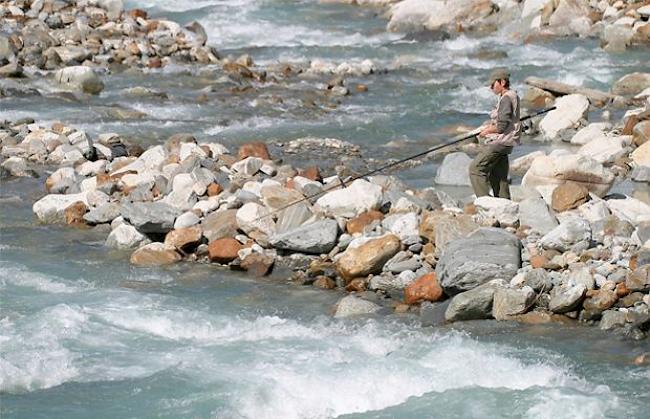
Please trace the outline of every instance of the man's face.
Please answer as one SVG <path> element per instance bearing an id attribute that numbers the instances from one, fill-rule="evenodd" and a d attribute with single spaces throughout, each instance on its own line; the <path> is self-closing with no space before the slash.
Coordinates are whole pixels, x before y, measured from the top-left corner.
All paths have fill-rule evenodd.
<path id="1" fill-rule="evenodd" d="M 495 94 L 499 94 L 502 92 L 503 88 L 503 83 L 501 80 L 497 80 L 491 84 L 491 89 Z"/>

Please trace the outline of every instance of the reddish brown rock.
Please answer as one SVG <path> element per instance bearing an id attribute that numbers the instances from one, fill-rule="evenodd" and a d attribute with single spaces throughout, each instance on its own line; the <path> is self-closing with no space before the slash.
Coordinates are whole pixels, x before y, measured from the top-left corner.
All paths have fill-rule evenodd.
<path id="1" fill-rule="evenodd" d="M 401 249 L 401 242 L 397 236 L 390 234 L 379 238 L 370 240 L 359 246 L 353 249 L 347 249 L 338 260 L 336 263 L 336 268 L 340 276 L 347 281 L 357 278 L 367 276 L 368 274 L 381 272 L 385 263 Z"/>
<path id="2" fill-rule="evenodd" d="M 627 288 L 625 282 L 621 282 L 616 285 L 615 291 L 618 297 L 621 298 L 626 296 L 631 293 L 630 292 Z"/>
<path id="3" fill-rule="evenodd" d="M 57 122 L 53 123 L 51 128 L 52 130 L 53 131 L 59 134 L 62 134 L 66 128 L 65 125 L 60 122 Z"/>
<path id="4" fill-rule="evenodd" d="M 366 291 L 367 287 L 366 281 L 360 277 L 349 282 L 345 289 L 349 292 L 361 292 Z"/>
<path id="5" fill-rule="evenodd" d="M 270 155 L 266 144 L 259 142 L 253 142 L 242 145 L 239 149 L 238 154 L 239 159 L 242 160 L 248 157 L 257 157 L 266 160 L 270 160 Z"/>
<path id="6" fill-rule="evenodd" d="M 618 299 L 616 292 L 603 289 L 601 289 L 592 294 L 592 296 L 584 301 L 583 304 L 584 309 L 593 312 L 601 312 L 608 309 L 614 305 Z"/>
<path id="7" fill-rule="evenodd" d="M 169 231 L 166 236 L 164 242 L 165 244 L 182 251 L 186 252 L 194 248 L 200 244 L 202 237 L 202 231 L 200 227 L 196 226 L 191 226 L 193 227 L 181 228 Z"/>
<path id="8" fill-rule="evenodd" d="M 442 287 L 440 285 L 435 273 L 428 273 L 407 286 L 404 292 L 405 300 L 405 304 L 416 304 L 425 301 L 429 301 L 433 302 L 441 300 L 444 296 Z"/>
<path id="9" fill-rule="evenodd" d="M 148 15 L 147 16 L 147 12 L 141 9 L 132 9 L 126 12 L 127 16 L 128 16 L 134 19 L 141 18 L 146 20 Z"/>
<path id="10" fill-rule="evenodd" d="M 535 255 L 530 258 L 530 262 L 532 266 L 534 269 L 541 268 L 542 268 L 547 265 L 548 261 L 548 260 L 545 256 L 541 255 Z"/>
<path id="11" fill-rule="evenodd" d="M 78 201 L 65 208 L 64 212 L 64 216 L 66 224 L 72 225 L 77 224 L 84 224 L 83 216 L 88 210 L 88 208 L 84 202 Z"/>
<path id="12" fill-rule="evenodd" d="M 376 220 L 383 220 L 384 216 L 380 211 L 371 210 L 362 213 L 358 216 L 348 221 L 346 225 L 346 230 L 349 234 L 362 233 L 365 227 L 372 222 Z"/>
<path id="13" fill-rule="evenodd" d="M 210 197 L 218 195 L 222 192 L 223 192 L 223 189 L 220 184 L 214 182 L 209 185 L 208 186 L 207 191 L 207 195 Z"/>
<path id="14" fill-rule="evenodd" d="M 298 174 L 300 175 L 298 176 L 304 177 L 313 181 L 317 181 L 320 182 L 322 181 L 322 177 L 320 171 L 320 169 L 316 166 L 311 166 L 303 170 L 299 170 Z"/>
<path id="15" fill-rule="evenodd" d="M 589 198 L 589 190 L 584 186 L 574 182 L 567 182 L 555 188 L 552 194 L 552 208 L 556 211 L 561 212 L 576 208 L 586 202 Z"/>
<path id="16" fill-rule="evenodd" d="M 634 363 L 635 365 L 642 366 L 650 366 L 650 352 L 646 352 L 646 353 L 640 355 L 635 358 Z"/>
<path id="17" fill-rule="evenodd" d="M 151 57 L 147 62 L 147 67 L 150 68 L 161 68 L 162 66 L 162 60 L 158 57 Z"/>
<path id="18" fill-rule="evenodd" d="M 230 263 L 238 257 L 238 252 L 242 249 L 242 245 L 236 239 L 227 237 L 215 240 L 209 243 L 208 250 L 208 254 L 211 261 L 223 264 Z"/>
<path id="19" fill-rule="evenodd" d="M 466 203 L 463 209 L 464 214 L 470 215 L 474 215 L 478 213 L 478 211 L 476 207 L 473 203 Z"/>
<path id="20" fill-rule="evenodd" d="M 134 251 L 131 256 L 130 261 L 132 264 L 140 266 L 158 266 L 176 263 L 181 260 L 181 256 L 176 251 L 173 247 L 164 244 L 159 242 L 155 242 L 143 246 Z"/>
<path id="21" fill-rule="evenodd" d="M 313 286 L 318 288 L 325 289 L 333 289 L 337 286 L 334 280 L 326 276 L 320 276 L 318 277 L 317 277 L 313 284 Z"/>
<path id="22" fill-rule="evenodd" d="M 259 253 L 251 253 L 250 255 L 246 256 L 244 260 L 241 261 L 240 267 L 245 270 L 250 274 L 257 277 L 261 277 L 266 275 L 270 273 L 273 267 L 274 263 L 274 259 L 270 256 Z"/>

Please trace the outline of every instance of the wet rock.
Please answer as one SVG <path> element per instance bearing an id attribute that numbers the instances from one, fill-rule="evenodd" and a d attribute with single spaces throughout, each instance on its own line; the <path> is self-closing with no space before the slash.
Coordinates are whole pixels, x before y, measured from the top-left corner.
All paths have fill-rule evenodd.
<path id="1" fill-rule="evenodd" d="M 224 237 L 210 242 L 208 248 L 208 252 L 210 260 L 217 263 L 224 264 L 229 263 L 238 258 L 238 252 L 242 249 L 242 245 L 236 239 L 229 237 Z"/>
<path id="2" fill-rule="evenodd" d="M 344 297 L 337 303 L 334 317 L 341 318 L 362 315 L 374 314 L 381 310 L 381 306 L 373 302 L 361 298 L 354 295 L 349 295 Z"/>
<path id="3" fill-rule="evenodd" d="M 197 247 L 200 243 L 202 238 L 202 232 L 200 228 L 195 226 L 196 227 L 179 228 L 169 231 L 165 237 L 164 244 L 174 248 L 180 251 L 185 252 Z"/>
<path id="4" fill-rule="evenodd" d="M 581 120 L 585 119 L 589 106 L 589 102 L 587 98 L 580 94 L 570 94 L 557 99 L 555 103 L 557 109 L 550 112 L 545 116 L 539 124 L 539 128 L 545 138 L 552 140 L 559 139 L 561 132 L 565 130 L 578 128 Z"/>
<path id="5" fill-rule="evenodd" d="M 549 292 L 553 286 L 552 282 L 545 270 L 541 268 L 537 268 L 529 271 L 524 274 L 524 284 L 529 287 L 533 289 L 537 293 L 545 292 Z"/>
<path id="6" fill-rule="evenodd" d="M 159 242 L 154 242 L 143 246 L 134 251 L 130 259 L 131 264 L 138 266 L 149 267 L 166 265 L 176 263 L 180 261 L 181 257 L 174 248 Z"/>
<path id="7" fill-rule="evenodd" d="M 555 313 L 566 313 L 574 310 L 580 305 L 583 300 L 587 290 L 586 286 L 582 284 L 567 283 L 569 284 L 564 284 L 554 287 L 551 293 L 551 298 L 549 302 L 549 310 Z"/>
<path id="8" fill-rule="evenodd" d="M 602 313 L 601 320 L 598 327 L 602 330 L 611 330 L 615 328 L 624 326 L 626 322 L 625 315 L 624 313 L 616 310 L 607 310 Z"/>
<path id="9" fill-rule="evenodd" d="M 113 220 L 121 215 L 121 209 L 119 204 L 115 203 L 108 203 L 91 210 L 83 216 L 84 221 L 90 225 L 94 225 L 106 223 L 109 223 Z"/>
<path id="10" fill-rule="evenodd" d="M 589 223 L 584 219 L 577 217 L 572 217 L 564 219 L 562 223 L 541 238 L 540 243 L 543 248 L 557 250 L 561 252 L 565 252 L 575 245 L 580 244 L 588 244 L 591 239 L 591 229 Z"/>
<path id="11" fill-rule="evenodd" d="M 173 229 L 175 219 L 181 212 L 177 209 L 167 204 L 160 202 L 137 202 L 133 203 L 126 203 L 122 205 L 121 212 L 122 217 L 142 233 L 164 234 Z"/>
<path id="12" fill-rule="evenodd" d="M 362 179 L 357 179 L 350 186 L 343 189 L 335 190 L 327 193 L 317 200 L 316 205 L 324 213 L 339 217 L 352 218 L 357 216 L 366 211 L 378 209 L 382 201 L 382 191 L 381 187 Z"/>
<path id="13" fill-rule="evenodd" d="M 519 202 L 519 210 L 520 226 L 527 226 L 536 231 L 542 234 L 546 234 L 553 229 L 559 224 L 554 214 L 549 209 L 545 201 L 541 198 L 529 198 Z"/>
<path id="14" fill-rule="evenodd" d="M 519 220 L 519 205 L 516 203 L 508 199 L 499 198 L 488 196 L 475 198 L 474 203 L 478 211 L 479 216 L 486 218 L 496 219 L 502 227 L 512 226 L 516 225 Z"/>
<path id="15" fill-rule="evenodd" d="M 404 301 L 408 304 L 416 304 L 425 301 L 435 302 L 444 298 L 443 290 L 438 281 L 435 273 L 430 273 L 420 277 L 405 288 L 404 293 Z"/>
<path id="16" fill-rule="evenodd" d="M 65 222 L 65 210 L 71 205 L 77 202 L 83 202 L 84 204 L 88 204 L 87 197 L 87 193 L 70 194 L 49 194 L 37 201 L 33 206 L 33 211 L 41 222 L 46 223 L 50 223 Z"/>
<path id="17" fill-rule="evenodd" d="M 617 80 L 612 87 L 612 93 L 615 95 L 632 96 L 642 91 L 650 86 L 650 73 L 646 73 L 635 72 L 626 75 Z"/>
<path id="18" fill-rule="evenodd" d="M 591 158 L 579 155 L 567 154 L 562 155 L 550 156 L 542 156 L 535 159 L 530 168 L 522 180 L 522 187 L 526 187 L 535 188 L 539 186 L 546 186 L 559 185 L 571 181 L 586 187 L 591 192 L 601 197 L 608 192 L 612 185 L 615 178 L 612 172 L 605 168 L 599 163 Z"/>
<path id="19" fill-rule="evenodd" d="M 399 251 L 401 246 L 401 242 L 397 236 L 390 234 L 379 238 L 370 240 L 355 248 L 348 248 L 338 260 L 336 264 L 336 268 L 340 275 L 348 282 L 355 278 L 365 276 L 372 273 L 380 273 L 385 263 Z"/>
<path id="20" fill-rule="evenodd" d="M 455 152 L 446 155 L 437 170 L 434 182 L 440 185 L 465 186 L 471 186 L 468 175 L 469 169 L 472 159 L 466 154 L 462 152 Z"/>
<path id="21" fill-rule="evenodd" d="M 27 162 L 24 158 L 16 157 L 11 157 L 6 160 L 0 165 L 1 169 L 0 170 L 1 171 L 7 174 L 5 175 L 0 174 L 0 178 L 12 176 L 17 177 L 31 177 L 38 178 L 39 176 L 37 172 L 32 169 L 28 167 Z"/>
<path id="22" fill-rule="evenodd" d="M 204 235 L 208 240 L 210 242 L 227 237 L 234 237 L 238 231 L 238 225 L 236 217 L 237 211 L 238 210 L 233 209 L 229 210 L 219 211 L 211 213 L 204 218 L 201 223 L 201 227 Z"/>
<path id="23" fill-rule="evenodd" d="M 569 181 L 556 187 L 553 191 L 552 196 L 552 207 L 555 211 L 562 212 L 579 207 L 589 199 L 589 190 L 584 186 L 574 182 Z"/>
<path id="24" fill-rule="evenodd" d="M 356 217 L 350 220 L 346 224 L 346 229 L 348 234 L 363 233 L 365 227 L 370 224 L 374 221 L 379 221 L 383 220 L 384 216 L 380 211 L 373 210 L 369 211 L 366 211 L 360 214 Z"/>
<path id="25" fill-rule="evenodd" d="M 134 227 L 126 223 L 122 223 L 113 229 L 105 241 L 105 246 L 118 249 L 129 249 L 138 247 L 149 242 L 149 240 L 145 235 L 141 233 Z"/>
<path id="26" fill-rule="evenodd" d="M 617 302 L 618 298 L 616 292 L 608 290 L 602 289 L 596 291 L 588 298 L 583 302 L 584 309 L 590 312 L 595 313 L 601 313 L 611 307 Z"/>
<path id="27" fill-rule="evenodd" d="M 270 273 L 274 265 L 275 258 L 269 254 L 265 253 L 258 253 L 254 252 L 247 255 L 241 260 L 240 267 L 245 270 L 251 275 L 258 277 L 264 276 Z"/>
<path id="28" fill-rule="evenodd" d="M 512 317 L 524 313 L 530 309 L 532 305 L 536 295 L 532 288 L 525 286 L 521 289 L 509 288 L 497 288 L 494 295 L 492 310 L 492 316 L 497 320 L 508 320 Z"/>
<path id="29" fill-rule="evenodd" d="M 72 66 L 56 71 L 54 75 L 56 82 L 82 91 L 85 93 L 94 94 L 98 94 L 104 89 L 104 84 L 92 68 L 84 66 Z"/>
<path id="30" fill-rule="evenodd" d="M 494 280 L 467 291 L 463 292 L 454 296 L 448 306 L 445 312 L 445 319 L 450 322 L 458 321 L 471 320 L 488 319 L 492 318 L 492 312 L 494 296 L 497 288 L 505 286 L 504 281 Z"/>
<path id="31" fill-rule="evenodd" d="M 319 254 L 328 253 L 336 245 L 338 236 L 338 223 L 332 219 L 325 219 L 301 226 L 284 233 L 276 234 L 270 238 L 271 245 L 278 249 L 288 250 L 311 254 Z"/>
<path id="32" fill-rule="evenodd" d="M 509 281 L 521 266 L 520 247 L 520 241 L 513 235 L 503 230 L 492 228 L 480 228 L 464 238 L 457 239 L 449 242 L 443 251 L 436 268 L 436 273 L 446 294 L 453 295 L 475 288 L 494 278 L 501 278 Z"/>

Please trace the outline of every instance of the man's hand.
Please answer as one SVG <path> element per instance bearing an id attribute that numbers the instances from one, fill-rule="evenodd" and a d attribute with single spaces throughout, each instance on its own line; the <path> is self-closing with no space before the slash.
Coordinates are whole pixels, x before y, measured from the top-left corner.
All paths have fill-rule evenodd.
<path id="1" fill-rule="evenodd" d="M 489 125 L 487 125 L 484 129 L 483 128 L 479 134 L 479 137 L 486 137 L 487 135 L 497 133 L 497 129 L 496 125 L 492 124 Z"/>

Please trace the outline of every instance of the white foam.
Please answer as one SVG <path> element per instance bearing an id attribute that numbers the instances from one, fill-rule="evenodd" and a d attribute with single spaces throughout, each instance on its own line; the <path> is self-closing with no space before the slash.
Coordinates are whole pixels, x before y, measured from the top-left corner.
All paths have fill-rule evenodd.
<path id="1" fill-rule="evenodd" d="M 32 271 L 21 265 L 3 262 L 0 266 L 0 288 L 4 289 L 9 285 L 19 287 L 30 288 L 40 292 L 56 294 L 75 293 L 91 287 L 86 281 L 78 280 L 73 284 L 55 276 L 42 274 L 42 273 Z"/>

